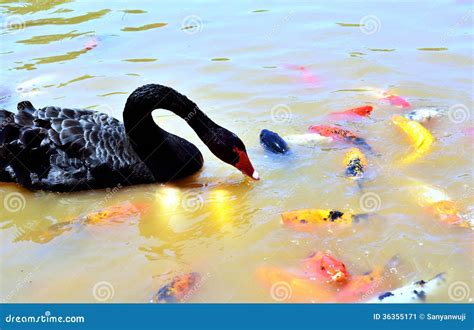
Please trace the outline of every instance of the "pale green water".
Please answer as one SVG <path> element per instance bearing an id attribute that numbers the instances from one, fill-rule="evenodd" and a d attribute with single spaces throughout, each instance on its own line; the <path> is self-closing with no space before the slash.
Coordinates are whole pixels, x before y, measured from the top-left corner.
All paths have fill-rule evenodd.
<path id="1" fill-rule="evenodd" d="M 183 3 L 146 1 L 41 1 L 19 2 L 2 0 L 0 106 L 13 111 L 18 101 L 26 99 L 38 107 L 50 105 L 93 108 L 120 117 L 126 97 L 135 87 L 153 82 L 172 86 L 195 101 L 212 119 L 237 133 L 246 143 L 251 158 L 263 180 L 251 183 L 230 167 L 220 163 L 181 120 L 157 111 L 156 118 L 165 128 L 194 142 L 203 152 L 207 163 L 201 173 L 173 185 L 152 185 L 66 195 L 29 193 L 13 186 L 0 186 L 0 202 L 15 193 L 21 194 L 19 208 L 0 210 L 1 263 L 1 299 L 16 302 L 95 302 L 93 287 L 104 280 L 114 289 L 107 302 L 146 302 L 171 276 L 196 270 L 205 276 L 202 285 L 189 300 L 195 302 L 273 301 L 269 291 L 255 280 L 255 270 L 263 264 L 294 268 L 311 251 L 328 250 L 345 262 L 350 272 L 359 273 L 383 264 L 396 253 L 402 258 L 399 285 L 447 271 L 447 284 L 428 301 L 456 301 L 447 289 L 458 280 L 464 283 L 465 303 L 472 295 L 472 230 L 447 227 L 418 206 L 406 193 L 404 177 L 413 177 L 445 190 L 464 212 L 472 208 L 473 140 L 459 133 L 472 125 L 473 83 L 472 33 L 473 7 L 465 2 L 331 2 L 325 5 L 308 2 L 281 4 L 258 1 L 223 3 L 208 1 Z M 367 139 L 381 156 L 369 158 L 372 180 L 365 183 L 364 191 L 376 194 L 380 200 L 377 216 L 368 222 L 349 228 L 300 233 L 281 227 L 279 212 L 308 207 L 349 209 L 359 213 L 361 194 L 342 176 L 344 149 L 295 147 L 292 156 L 286 158 L 267 155 L 258 143 L 258 134 L 263 127 L 284 134 L 304 133 L 309 125 L 325 122 L 326 113 L 367 104 L 375 106 L 371 121 L 346 125 Z M 462 121 L 444 118 L 427 125 L 436 140 L 432 152 L 420 161 L 404 168 L 395 168 L 392 163 L 410 148 L 403 135 L 390 124 L 390 115 L 406 111 L 379 102 L 367 88 L 389 90 L 408 99 L 413 108 L 434 105 L 449 107 L 460 104 L 469 109 Z M 127 201 L 149 205 L 150 211 L 143 215 L 128 217 L 119 222 L 85 226 L 43 239 L 48 226 Z M 305 84 L 298 71 L 288 69 L 288 65 L 304 66 L 318 78 L 318 84 Z M 375 25 L 359 26 L 362 18 L 375 15 Z M 283 117 L 272 117 L 272 107 L 284 105 Z M 91 40 L 98 45 L 87 50 Z"/>

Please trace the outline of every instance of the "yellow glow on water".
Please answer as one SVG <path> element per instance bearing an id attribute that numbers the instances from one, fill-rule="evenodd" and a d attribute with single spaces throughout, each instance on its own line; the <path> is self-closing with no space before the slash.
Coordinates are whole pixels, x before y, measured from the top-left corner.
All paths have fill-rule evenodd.
<path id="1" fill-rule="evenodd" d="M 156 195 L 156 199 L 160 204 L 160 210 L 162 213 L 166 213 L 175 211 L 180 204 L 181 198 L 181 193 L 179 189 L 171 187 L 163 187 Z"/>
<path id="2" fill-rule="evenodd" d="M 233 210 L 233 203 L 231 197 L 230 191 L 223 189 L 217 189 L 210 192 L 210 198 L 209 198 L 211 202 L 210 207 L 213 215 L 215 219 L 222 223 L 228 222 Z"/>

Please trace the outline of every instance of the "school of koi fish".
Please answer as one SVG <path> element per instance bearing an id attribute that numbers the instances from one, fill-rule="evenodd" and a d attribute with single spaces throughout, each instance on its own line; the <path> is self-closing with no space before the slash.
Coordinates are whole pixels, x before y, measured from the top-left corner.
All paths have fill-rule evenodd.
<path id="1" fill-rule="evenodd" d="M 440 273 L 428 281 L 420 280 L 395 289 L 392 285 L 394 270 L 401 261 L 396 255 L 384 265 L 378 266 L 363 274 L 350 273 L 343 262 L 332 255 L 322 251 L 311 252 L 298 267 L 289 269 L 267 266 L 256 269 L 256 279 L 264 287 L 270 289 L 281 282 L 290 287 L 292 294 L 288 302 L 397 302 L 425 302 L 427 297 L 445 284 L 444 274 Z M 318 146 L 316 145 L 340 144 L 349 148 L 341 162 L 341 170 L 346 178 L 355 181 L 360 192 L 364 190 L 363 183 L 366 179 L 365 173 L 368 168 L 370 157 L 380 157 L 364 138 L 345 128 L 340 123 L 368 119 L 375 108 L 371 104 L 342 111 L 333 112 L 325 117 L 332 125 L 311 125 L 306 133 L 282 137 L 277 133 L 263 128 L 260 134 L 260 142 L 263 148 L 271 153 L 289 156 L 291 152 L 291 145 Z M 400 131 L 409 145 L 406 155 L 395 163 L 399 166 L 404 166 L 417 161 L 430 152 L 435 139 L 423 123 L 441 118 L 447 113 L 446 109 L 433 107 L 414 109 L 402 115 L 394 115 L 389 119 Z M 138 218 L 148 210 L 148 205 L 127 203 L 112 206 L 56 224 L 41 232 L 31 231 L 21 236 L 17 237 L 16 241 L 27 240 L 43 243 L 81 226 L 98 226 L 132 217 Z M 408 189 L 416 203 L 445 225 L 471 229 L 473 224 L 461 214 L 463 210 L 442 190 L 413 178 L 408 178 Z M 339 226 L 347 226 L 367 220 L 372 215 L 368 213 L 357 214 L 344 210 L 309 208 L 283 212 L 281 215 L 282 225 L 289 230 L 310 233 L 324 227 Z M 156 303 L 174 303 L 185 302 L 191 293 L 199 289 L 199 284 L 202 276 L 197 271 L 173 277 L 171 281 L 159 289 L 149 302 Z M 400 96 L 383 92 L 380 100 L 400 109 L 410 109 L 410 103 Z M 301 72 L 303 81 L 310 84 L 317 83 L 303 67 L 290 66 L 290 69 Z"/>

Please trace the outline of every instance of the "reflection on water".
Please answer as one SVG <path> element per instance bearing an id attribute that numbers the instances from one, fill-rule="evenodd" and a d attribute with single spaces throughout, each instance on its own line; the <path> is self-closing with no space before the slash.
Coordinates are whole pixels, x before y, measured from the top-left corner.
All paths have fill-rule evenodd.
<path id="1" fill-rule="evenodd" d="M 472 68 L 472 11 L 469 5 L 448 1 L 441 3 L 372 3 L 368 9 L 349 1 L 341 5 L 303 3 L 269 4 L 262 8 L 249 1 L 228 4 L 224 7 L 190 1 L 180 8 L 145 0 L 136 2 L 52 1 L 2 1 L 0 107 L 13 110 L 19 101 L 29 99 L 37 108 L 49 105 L 90 108 L 120 117 L 128 94 L 142 84 L 156 82 L 174 87 L 197 103 L 213 120 L 237 133 L 244 140 L 252 160 L 262 177 L 260 182 L 249 182 L 231 167 L 218 161 L 179 117 L 158 110 L 154 117 L 164 128 L 197 144 L 207 162 L 200 173 L 178 182 L 66 194 L 25 191 L 14 185 L 0 184 L 1 279 L 0 299 L 12 301 L 96 302 L 91 290 L 98 281 L 108 281 L 115 289 L 114 301 L 145 302 L 173 276 L 198 271 L 206 280 L 189 301 L 273 301 L 270 292 L 256 280 L 256 269 L 296 265 L 312 251 L 326 251 L 341 257 L 351 274 L 363 274 L 399 254 L 401 265 L 395 281 L 401 284 L 447 272 L 448 284 L 458 280 L 472 287 L 472 230 L 449 225 L 452 214 L 472 220 L 472 77 L 466 73 Z M 342 162 L 347 151 L 344 145 L 291 146 L 291 154 L 281 157 L 263 152 L 257 137 L 263 127 L 284 135 L 304 135 L 309 125 L 341 125 L 367 140 L 378 154 L 368 156 L 368 177 L 361 190 L 344 177 Z M 398 166 L 397 160 L 413 151 L 409 143 L 390 121 L 391 116 L 431 105 L 452 109 L 448 115 L 424 124 L 434 138 L 429 151 L 406 166 Z M 324 227 L 311 233 L 291 231 L 281 225 L 281 212 L 306 208 L 338 209 L 356 213 L 375 213 L 367 220 L 348 227 Z M 328 113 L 370 104 L 375 108 L 369 121 L 328 123 Z M 429 200 L 428 207 L 409 190 L 410 178 L 422 181 L 426 191 L 444 191 L 449 198 Z M 447 287 L 436 293 L 430 302 L 451 301 Z M 28 284 L 16 289 L 22 274 L 31 274 Z M 370 25 L 366 17 L 375 13 L 381 24 Z M 408 109 L 396 105 L 401 98 L 411 105 Z"/>

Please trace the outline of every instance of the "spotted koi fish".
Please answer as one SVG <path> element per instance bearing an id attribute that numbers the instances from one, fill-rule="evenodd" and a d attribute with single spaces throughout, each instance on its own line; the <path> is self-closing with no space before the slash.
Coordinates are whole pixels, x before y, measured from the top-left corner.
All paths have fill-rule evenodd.
<path id="1" fill-rule="evenodd" d="M 322 136 L 329 137 L 337 141 L 341 141 L 359 146 L 367 151 L 372 152 L 372 148 L 368 144 L 363 138 L 359 137 L 354 133 L 346 129 L 334 126 L 320 125 L 314 125 L 309 127 L 309 132 L 316 133 Z"/>
<path id="2" fill-rule="evenodd" d="M 402 116 L 396 115 L 392 117 L 392 123 L 404 132 L 412 143 L 414 150 L 402 159 L 400 163 L 405 164 L 411 163 L 421 157 L 427 154 L 430 150 L 433 143 L 435 139 L 431 134 L 424 126 L 419 123 L 415 121 L 410 120 Z"/>
<path id="3" fill-rule="evenodd" d="M 370 303 L 423 303 L 428 301 L 429 297 L 445 286 L 446 280 L 443 273 L 441 273 L 427 281 L 421 280 L 391 291 L 384 292 L 366 302 Z"/>
<path id="4" fill-rule="evenodd" d="M 298 210 L 285 212 L 281 214 L 283 225 L 287 226 L 297 231 L 306 232 L 312 231 L 321 226 L 333 224 L 342 225 L 348 225 L 359 222 L 361 220 L 368 218 L 368 214 L 353 214 L 349 212 L 342 212 L 337 210 L 327 209 L 302 209 Z"/>
<path id="5" fill-rule="evenodd" d="M 366 158 L 364 154 L 357 148 L 351 148 L 346 154 L 343 161 L 343 164 L 345 168 L 345 173 L 346 177 L 357 180 L 363 179 L 365 169 L 368 163 Z"/>
<path id="6" fill-rule="evenodd" d="M 186 301 L 186 297 L 187 297 L 195 290 L 197 285 L 201 279 L 201 274 L 194 272 L 174 277 L 170 283 L 162 287 L 153 298 L 150 302 L 161 303 L 177 303 Z"/>

